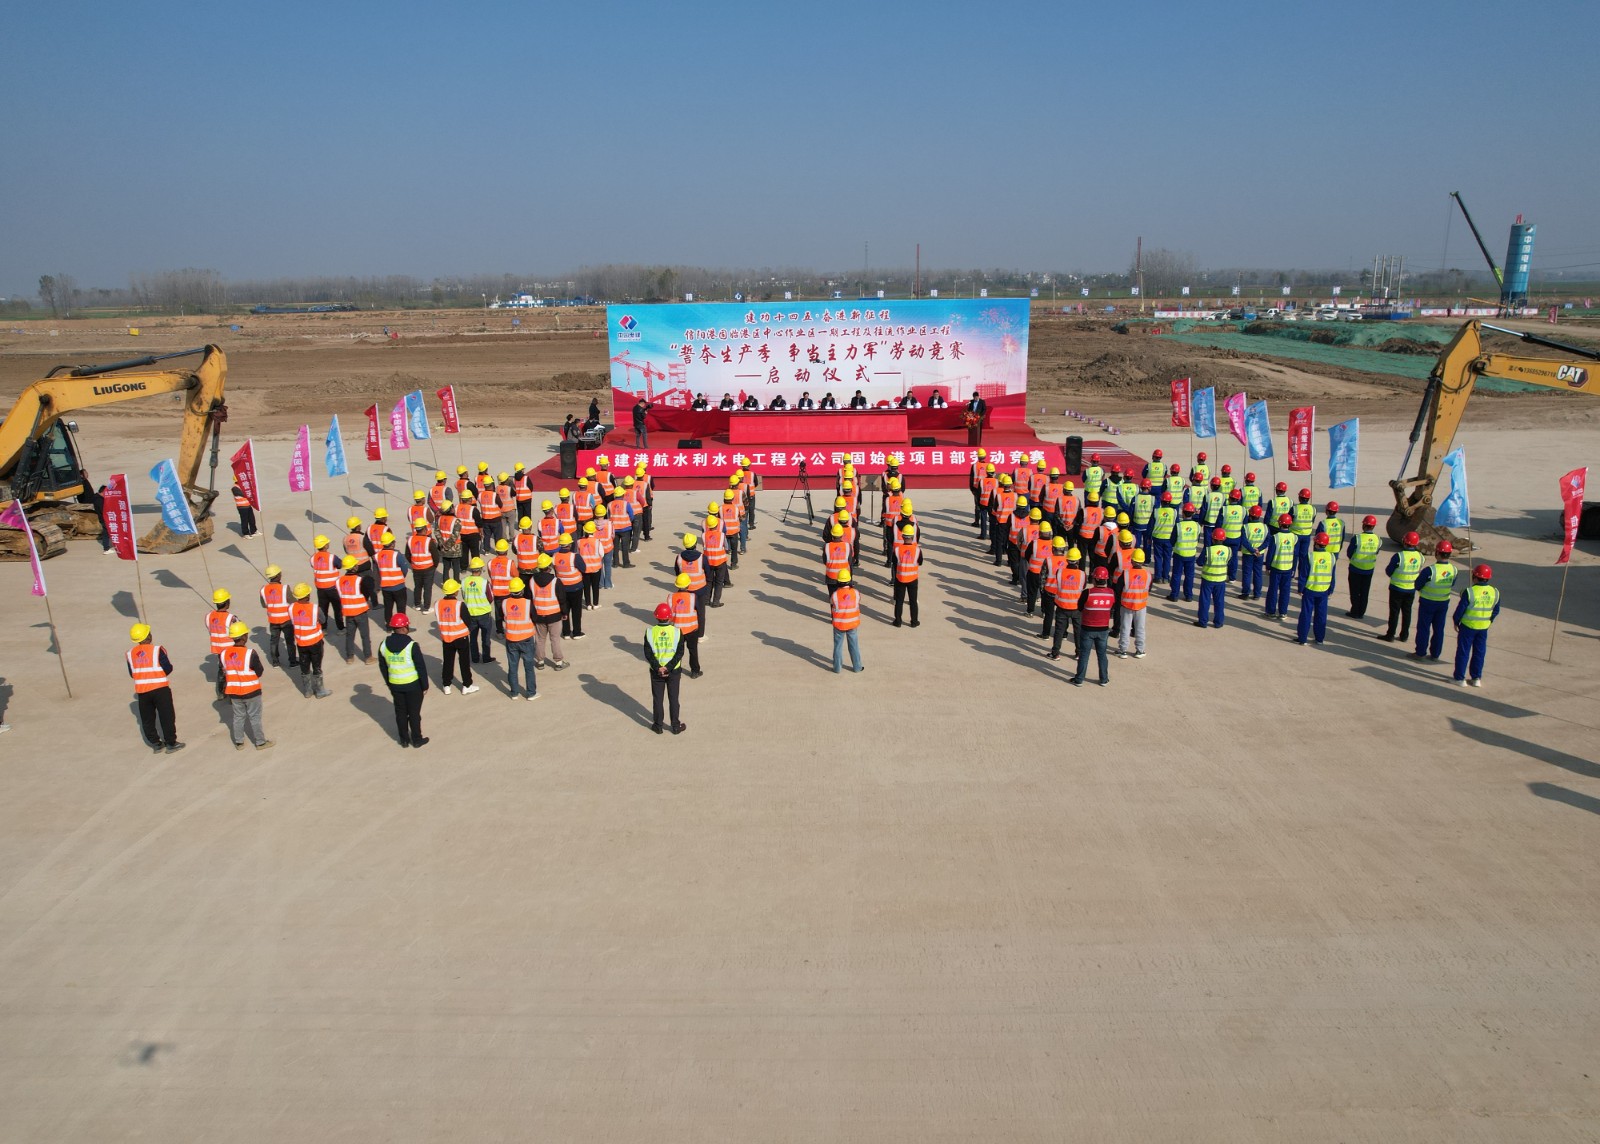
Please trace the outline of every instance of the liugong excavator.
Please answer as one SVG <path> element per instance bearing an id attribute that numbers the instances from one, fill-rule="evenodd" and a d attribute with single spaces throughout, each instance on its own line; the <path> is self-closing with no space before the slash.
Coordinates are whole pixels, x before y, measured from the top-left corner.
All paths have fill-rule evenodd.
<path id="1" fill-rule="evenodd" d="M 173 534 L 159 523 L 138 542 L 141 551 L 166 553 L 182 551 L 209 540 L 214 527 L 208 511 L 218 492 L 197 485 L 198 472 L 208 439 L 211 446 L 211 481 L 215 483 L 220 427 L 228 415 L 223 400 L 227 358 L 219 346 L 210 346 L 96 366 L 54 368 L 46 378 L 25 387 L 0 426 L 0 509 L 14 500 L 21 501 L 43 559 L 65 551 L 67 537 L 98 537 L 102 526 L 93 511 L 93 483 L 84 470 L 74 433 L 75 424 L 61 419 L 70 412 L 165 393 L 184 394 L 185 411 L 176 468 L 200 532 L 193 534 Z M 20 530 L 0 528 L 0 559 L 25 559 L 29 544 Z M 193 369 L 147 371 L 147 367 L 165 361 L 197 355 L 202 359 Z"/>
<path id="2" fill-rule="evenodd" d="M 1429 376 L 1398 479 L 1390 483 L 1397 505 L 1388 522 L 1387 532 L 1398 545 L 1407 532 L 1416 531 L 1428 546 L 1444 538 L 1459 543 L 1448 531 L 1431 524 L 1437 480 L 1478 377 L 1487 376 L 1574 392 L 1600 394 L 1600 379 L 1589 362 L 1600 361 L 1600 352 L 1545 339 L 1536 335 L 1469 320 L 1440 354 Z M 1485 351 L 1481 339 L 1480 329 L 1491 330 L 1584 359 L 1580 361 L 1528 357 Z M 1415 476 L 1405 476 L 1420 437 L 1422 450 Z"/>

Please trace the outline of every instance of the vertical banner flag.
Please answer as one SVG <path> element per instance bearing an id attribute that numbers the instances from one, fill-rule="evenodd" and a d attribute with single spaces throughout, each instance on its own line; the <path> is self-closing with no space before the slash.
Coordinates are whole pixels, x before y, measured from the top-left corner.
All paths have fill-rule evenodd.
<path id="1" fill-rule="evenodd" d="M 244 493 L 251 507 L 257 511 L 261 511 L 261 506 L 253 450 L 252 440 L 247 438 L 246 442 L 233 454 L 230 460 L 235 482 Z"/>
<path id="2" fill-rule="evenodd" d="M 1245 420 L 1247 405 L 1247 399 L 1245 394 L 1241 392 L 1230 396 L 1224 401 L 1224 409 L 1232 435 L 1238 440 L 1241 445 L 1248 445 L 1245 429 Z"/>
<path id="3" fill-rule="evenodd" d="M 1442 464 L 1451 473 L 1451 492 L 1436 507 L 1434 518 L 1435 525 L 1442 528 L 1470 528 L 1470 513 L 1467 476 L 1464 449 L 1458 447 L 1444 457 Z"/>
<path id="4" fill-rule="evenodd" d="M 1249 406 L 1246 412 L 1245 424 L 1249 455 L 1252 460 L 1270 459 L 1274 456 L 1267 402 L 1263 399 Z"/>
<path id="5" fill-rule="evenodd" d="M 1215 387 L 1194 391 L 1192 414 L 1193 435 L 1200 438 L 1212 438 L 1216 437 L 1215 412 Z"/>
<path id="6" fill-rule="evenodd" d="M 168 459 L 159 463 L 150 470 L 150 475 L 156 486 L 156 496 L 166 527 L 174 533 L 187 534 L 197 534 L 197 528 L 184 491 L 176 473 L 174 461 Z"/>
<path id="7" fill-rule="evenodd" d="M 137 554 L 130 501 L 125 474 L 114 474 L 109 477 L 105 488 L 103 515 L 110 545 L 120 559 L 137 561 Z"/>
<path id="8" fill-rule="evenodd" d="M 366 460 L 379 463 L 382 459 L 381 441 L 378 418 L 378 407 L 374 404 L 364 411 L 368 421 L 366 445 Z"/>
<path id="9" fill-rule="evenodd" d="M 326 473 L 330 479 L 348 474 L 347 462 L 337 414 L 333 414 L 325 442 L 325 453 L 324 460 Z M 309 444 L 309 426 L 304 429 Z"/>
<path id="10" fill-rule="evenodd" d="M 1190 427 L 1191 379 L 1186 377 L 1172 380 L 1170 384 L 1172 408 L 1171 420 L 1173 427 Z"/>
<path id="11" fill-rule="evenodd" d="M 310 493 L 312 489 L 312 471 L 310 457 L 310 442 L 309 425 L 303 424 L 299 431 L 291 457 L 288 476 L 289 491 Z"/>
<path id="12" fill-rule="evenodd" d="M 20 501 L 13 500 L 0 516 L 0 525 L 18 529 L 24 533 L 28 539 L 33 578 L 32 595 L 42 597 L 46 595 L 45 582 L 33 532 L 26 519 Z"/>
<path id="13" fill-rule="evenodd" d="M 1312 448 L 1314 429 L 1314 407 L 1300 407 L 1290 409 L 1288 431 L 1288 470 L 1309 472 L 1311 468 Z"/>
<path id="14" fill-rule="evenodd" d="M 1329 427 L 1330 447 L 1328 484 L 1330 488 L 1355 488 L 1357 481 L 1357 471 L 1359 436 L 1359 419 L 1351 419 Z"/>
<path id="15" fill-rule="evenodd" d="M 1563 535 L 1563 547 L 1556 563 L 1564 564 L 1569 561 L 1577 538 L 1586 484 L 1587 466 L 1571 471 L 1559 479 L 1562 499 Z"/>
<path id="16" fill-rule="evenodd" d="M 407 429 L 407 399 L 403 397 L 397 401 L 390 414 L 390 451 L 409 450 L 410 444 Z"/>
<path id="17" fill-rule="evenodd" d="M 429 440 L 431 436 L 423 395 L 420 389 L 405 396 L 405 403 L 410 437 L 414 440 Z"/>
<path id="18" fill-rule="evenodd" d="M 453 384 L 435 391 L 441 405 L 446 434 L 458 434 L 460 429 L 457 404 Z"/>

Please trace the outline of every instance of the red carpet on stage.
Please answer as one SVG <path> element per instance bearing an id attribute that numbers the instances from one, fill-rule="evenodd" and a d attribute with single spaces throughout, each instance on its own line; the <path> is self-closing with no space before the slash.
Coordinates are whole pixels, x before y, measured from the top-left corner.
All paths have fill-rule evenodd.
<path id="1" fill-rule="evenodd" d="M 844 444 L 825 442 L 776 442 L 763 445 L 730 445 L 725 437 L 703 438 L 700 448 L 678 448 L 677 439 L 653 441 L 649 450 L 635 449 L 631 431 L 612 432 L 600 449 L 578 451 L 577 473 L 581 474 L 606 455 L 614 472 L 631 471 L 639 459 L 647 460 L 657 486 L 666 489 L 723 488 L 739 455 L 747 455 L 764 484 L 777 488 L 787 488 L 799 474 L 801 461 L 812 478 L 832 481 L 847 460 L 864 476 L 882 473 L 888 454 L 901 455 L 903 471 L 921 487 L 965 488 L 977 447 L 968 445 L 965 430 L 919 431 L 917 436 L 933 438 L 932 445 L 912 445 L 906 440 Z M 1025 423 L 1011 422 L 985 429 L 982 445 L 995 463 L 1008 469 L 1025 460 L 1044 459 L 1049 466 L 1062 466 L 1064 442 L 1042 441 Z M 1109 440 L 1084 440 L 1083 461 L 1098 452 L 1104 467 L 1142 465 L 1145 461 Z M 559 457 L 555 455 L 535 470 L 535 487 L 541 491 L 572 484 L 572 479 L 560 477 Z"/>

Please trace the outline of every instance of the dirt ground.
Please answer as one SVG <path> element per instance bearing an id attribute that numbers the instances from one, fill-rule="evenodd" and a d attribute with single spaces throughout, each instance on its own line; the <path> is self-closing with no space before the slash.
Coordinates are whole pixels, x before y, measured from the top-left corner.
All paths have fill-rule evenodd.
<path id="1" fill-rule="evenodd" d="M 639 641 L 665 586 L 667 546 L 703 495 L 663 493 L 660 531 L 570 649 L 572 670 L 540 673 L 540 703 L 507 700 L 498 664 L 475 696 L 428 694 L 423 751 L 400 751 L 376 667 L 330 664 L 330 700 L 301 699 L 282 670 L 267 680 L 268 752 L 235 753 L 210 697 L 201 620 L 212 584 L 229 586 L 260 636 L 259 569 L 269 557 L 300 579 L 314 532 L 303 498 L 270 495 L 266 546 L 228 534 L 201 553 L 122 564 L 79 542 L 45 568 L 73 699 L 66 698 L 43 603 L 29 596 L 27 565 L 0 565 L 13 619 L 2 628 L 0 775 L 0 1092 L 8 1139 L 679 1140 L 1580 1141 L 1600 1135 L 1600 879 L 1592 862 L 1600 814 L 1600 557 L 1588 542 L 1575 555 L 1550 655 L 1557 592 L 1555 476 L 1595 458 L 1592 413 L 1509 399 L 1476 403 L 1462 436 L 1473 465 L 1474 537 L 1505 595 L 1481 691 L 1374 638 L 1384 609 L 1355 622 L 1334 607 L 1328 646 L 1304 649 L 1241 604 L 1221 631 L 1192 628 L 1192 607 L 1156 602 L 1146 660 L 1112 660 L 1109 688 L 1071 688 L 974 542 L 962 493 L 912 490 L 929 533 L 919 629 L 889 627 L 885 571 L 865 566 L 864 675 L 832 675 L 812 524 L 778 522 L 787 494 L 770 494 L 725 608 L 711 612 L 703 679 L 683 682 L 686 735 L 652 737 Z M 230 432 L 256 435 L 263 472 L 284 472 L 292 427 L 417 384 L 473 386 L 469 459 L 532 460 L 554 443 L 545 426 L 587 391 L 538 387 L 604 368 L 603 344 L 585 333 L 323 345 L 287 330 L 268 344 L 230 343 Z M 182 754 L 153 756 L 140 745 L 122 655 L 141 591 L 147 616 L 174 657 Z M 169 452 L 170 416 L 102 413 L 81 417 L 84 447 L 102 471 L 141 472 Z M 1386 512 L 1384 480 L 1399 463 L 1413 398 L 1349 397 L 1365 421 L 1357 511 Z M 1098 331 L 1059 362 L 1036 324 L 1037 392 L 1097 398 L 1084 369 L 1126 339 Z M 55 351 L 30 334 L 0 352 L 0 392 Z M 323 516 L 370 515 L 382 490 L 355 481 L 355 506 L 318 487 Z M 1129 415 L 1128 448 L 1186 453 L 1185 437 L 1140 430 Z M 215 329 L 142 332 L 140 348 L 214 340 Z M 49 363 L 124 345 L 92 332 Z M 1183 346 L 1192 373 L 1244 367 Z M 437 680 L 436 635 L 420 635 Z"/>

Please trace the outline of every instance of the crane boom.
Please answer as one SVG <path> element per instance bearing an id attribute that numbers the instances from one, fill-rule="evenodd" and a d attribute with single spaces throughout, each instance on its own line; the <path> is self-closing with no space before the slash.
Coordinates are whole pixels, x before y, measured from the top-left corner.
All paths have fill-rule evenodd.
<path id="1" fill-rule="evenodd" d="M 1479 248 L 1490 268 L 1498 285 L 1504 290 L 1504 276 L 1502 270 L 1495 262 L 1479 232 L 1459 192 L 1451 191 L 1450 195 L 1457 203 Z"/>

